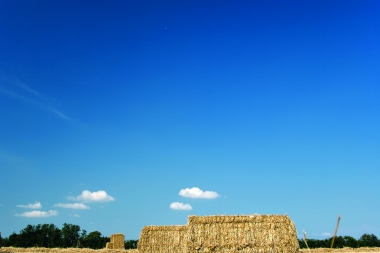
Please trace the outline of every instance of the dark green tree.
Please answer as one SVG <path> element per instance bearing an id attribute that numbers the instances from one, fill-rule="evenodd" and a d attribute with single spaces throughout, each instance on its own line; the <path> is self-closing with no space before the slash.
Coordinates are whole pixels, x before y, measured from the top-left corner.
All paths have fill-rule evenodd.
<path id="1" fill-rule="evenodd" d="M 38 246 L 37 243 L 38 243 L 37 239 L 37 235 L 35 226 L 29 225 L 27 225 L 27 227 L 20 231 L 20 233 L 17 238 L 18 239 L 16 245 L 14 246 L 21 247 L 31 247 Z"/>
<path id="2" fill-rule="evenodd" d="M 315 239 L 307 239 L 307 241 L 309 248 L 326 248 L 330 247 L 331 242 L 330 241 L 330 245 L 328 239 L 321 240 Z"/>
<path id="3" fill-rule="evenodd" d="M 87 231 L 83 229 L 80 234 L 79 241 L 79 247 L 81 248 L 85 247 L 85 245 L 87 237 Z"/>
<path id="4" fill-rule="evenodd" d="M 9 236 L 8 238 L 6 237 L 4 238 L 2 238 L 2 242 L 1 247 L 7 247 L 11 246 L 9 240 Z"/>
<path id="5" fill-rule="evenodd" d="M 344 243 L 343 242 L 344 246 L 345 247 L 357 248 L 358 246 L 358 241 L 354 238 L 350 236 L 345 236 L 343 237 Z"/>
<path id="6" fill-rule="evenodd" d="M 39 224 L 35 226 L 35 230 L 37 242 L 37 246 L 49 248 L 50 247 L 57 247 L 60 245 L 61 239 L 61 230 L 58 228 L 53 224 Z"/>
<path id="7" fill-rule="evenodd" d="M 334 240 L 334 243 L 333 248 L 343 248 L 345 246 L 344 243 L 344 238 L 341 236 L 336 236 Z M 328 239 L 328 244 L 329 246 L 327 247 L 331 247 L 331 245 L 333 237 L 332 237 Z"/>
<path id="8" fill-rule="evenodd" d="M 125 249 L 137 249 L 138 240 L 126 240 L 125 243 Z"/>
<path id="9" fill-rule="evenodd" d="M 363 234 L 359 239 L 358 241 L 359 247 L 380 247 L 380 240 L 373 234 Z"/>
<path id="10" fill-rule="evenodd" d="M 80 229 L 80 226 L 77 225 L 64 223 L 62 229 L 61 228 L 62 234 L 62 247 L 67 247 L 65 248 L 72 247 L 76 247 L 78 242 L 79 237 L 80 237 L 79 233 Z"/>
<path id="11" fill-rule="evenodd" d="M 105 245 L 103 247 L 103 241 L 104 241 L 100 232 L 98 231 L 94 231 L 89 233 L 85 241 L 86 248 L 87 247 L 93 249 L 99 249 L 104 247 Z"/>
<path id="12" fill-rule="evenodd" d="M 9 245 L 7 246 L 10 246 L 17 247 L 18 245 L 19 238 L 19 234 L 18 234 L 14 232 L 8 237 Z"/>

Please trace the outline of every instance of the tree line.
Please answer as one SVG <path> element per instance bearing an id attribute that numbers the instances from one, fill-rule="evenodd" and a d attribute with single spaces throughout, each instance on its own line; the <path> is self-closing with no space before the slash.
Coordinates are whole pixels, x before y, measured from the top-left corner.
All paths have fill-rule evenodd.
<path id="1" fill-rule="evenodd" d="M 373 234 L 364 234 L 358 239 L 356 239 L 350 236 L 336 236 L 335 238 L 333 247 L 335 248 L 352 247 L 350 248 L 369 247 L 380 247 L 380 240 Z M 333 237 L 321 240 L 313 239 L 307 239 L 306 241 L 309 248 L 331 248 L 332 238 Z M 297 240 L 299 241 L 300 248 L 307 248 L 305 241 L 302 239 Z"/>
<path id="2" fill-rule="evenodd" d="M 110 241 L 110 237 L 104 236 L 98 231 L 95 231 L 88 233 L 83 228 L 82 231 L 78 225 L 64 223 L 61 229 L 53 224 L 48 224 L 28 225 L 18 233 L 13 232 L 9 237 L 1 239 L 0 236 L 0 246 L 7 247 L 11 246 L 16 247 L 35 247 L 58 248 L 69 248 L 74 247 L 83 248 L 100 249 L 106 247 L 106 243 Z M 125 240 L 125 249 L 137 249 L 137 240 Z"/>

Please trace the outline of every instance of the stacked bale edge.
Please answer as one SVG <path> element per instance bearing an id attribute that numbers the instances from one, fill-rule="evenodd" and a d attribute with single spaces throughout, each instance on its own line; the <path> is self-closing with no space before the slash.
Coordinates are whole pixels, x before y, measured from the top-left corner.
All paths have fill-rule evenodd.
<path id="1" fill-rule="evenodd" d="M 241 216 L 189 216 L 188 220 L 187 243 L 187 253 L 199 253 L 208 252 L 229 253 L 236 252 L 249 253 L 294 253 L 299 251 L 299 247 L 295 225 L 287 215 L 248 215 Z"/>
<path id="2" fill-rule="evenodd" d="M 113 249 L 113 243 L 111 242 L 107 242 L 106 245 L 106 249 Z"/>
<path id="3" fill-rule="evenodd" d="M 112 249 L 125 249 L 124 240 L 124 234 L 119 233 L 117 234 L 111 234 L 110 240 L 110 244 L 112 244 Z"/>
<path id="4" fill-rule="evenodd" d="M 142 229 L 138 243 L 138 249 L 139 253 L 186 253 L 186 243 L 187 239 L 186 236 L 187 226 L 146 226 Z"/>

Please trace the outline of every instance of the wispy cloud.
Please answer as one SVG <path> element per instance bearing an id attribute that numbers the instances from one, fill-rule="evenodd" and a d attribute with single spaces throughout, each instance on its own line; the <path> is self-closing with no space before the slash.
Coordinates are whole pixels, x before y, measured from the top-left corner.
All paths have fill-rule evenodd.
<path id="1" fill-rule="evenodd" d="M 38 209 L 42 208 L 42 206 L 40 202 L 36 201 L 34 202 L 36 203 L 32 204 L 28 203 L 28 205 L 17 205 L 17 207 L 25 208 L 34 209 Z"/>
<path id="2" fill-rule="evenodd" d="M 331 233 L 327 232 L 323 232 L 321 235 L 321 236 L 325 236 L 328 237 L 332 236 Z"/>
<path id="3" fill-rule="evenodd" d="M 174 202 L 170 204 L 170 208 L 174 210 L 183 210 L 185 211 L 192 210 L 192 209 L 191 205 L 187 204 L 185 204 L 178 202 Z"/>
<path id="4" fill-rule="evenodd" d="M 87 202 L 108 202 L 116 200 L 111 196 L 106 193 L 106 192 L 101 190 L 96 192 L 91 192 L 87 190 L 84 190 L 81 195 L 79 195 L 76 197 L 67 197 L 71 200 Z"/>
<path id="5" fill-rule="evenodd" d="M 58 211 L 54 210 L 49 210 L 51 211 L 34 211 L 26 212 L 19 214 L 15 214 L 15 216 L 21 217 L 36 218 L 40 218 L 47 217 L 56 216 L 58 215 Z"/>
<path id="6" fill-rule="evenodd" d="M 0 92 L 10 97 L 18 100 L 24 102 L 31 104 L 36 107 L 43 110 L 50 112 L 65 120 L 72 121 L 72 119 L 57 109 L 52 105 L 42 98 L 47 97 L 42 95 L 42 94 L 19 80 L 15 78 L 0 76 L 0 79 L 4 81 L 8 84 L 8 88 L 0 87 Z"/>
<path id="7" fill-rule="evenodd" d="M 72 121 L 72 119 L 68 117 L 61 112 L 54 108 L 50 108 L 51 112 L 52 112 L 57 115 L 61 118 L 67 120 Z"/>
<path id="8" fill-rule="evenodd" d="M 194 188 L 188 188 L 180 190 L 179 195 L 183 197 L 192 198 L 198 198 L 209 199 L 213 199 L 219 197 L 219 195 L 217 192 L 211 191 L 203 191 L 197 187 L 192 187 Z"/>
<path id="9" fill-rule="evenodd" d="M 58 203 L 54 205 L 54 207 L 58 207 L 72 209 L 90 209 L 90 207 L 82 203 Z"/>
<path id="10" fill-rule="evenodd" d="M 77 214 L 72 215 L 77 218 L 79 218 L 81 216 Z"/>
<path id="11" fill-rule="evenodd" d="M 23 90 L 33 94 L 36 96 L 39 96 L 40 94 L 39 92 L 26 85 L 26 84 L 16 79 L 13 80 L 15 81 L 11 82 L 16 86 L 20 87 Z"/>
<path id="12" fill-rule="evenodd" d="M 0 92 L 10 97 L 21 100 L 28 101 L 28 99 L 24 96 L 12 91 L 6 89 L 0 88 Z"/>

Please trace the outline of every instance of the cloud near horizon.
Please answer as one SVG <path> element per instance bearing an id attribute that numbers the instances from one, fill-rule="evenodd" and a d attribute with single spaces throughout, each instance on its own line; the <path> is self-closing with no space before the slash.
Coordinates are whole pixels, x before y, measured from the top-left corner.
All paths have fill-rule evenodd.
<path id="1" fill-rule="evenodd" d="M 184 204 L 179 202 L 174 202 L 170 204 L 170 208 L 174 210 L 183 210 L 187 211 L 188 210 L 192 210 L 192 209 L 191 205 L 187 204 Z"/>
<path id="2" fill-rule="evenodd" d="M 28 203 L 28 205 L 17 205 L 17 207 L 24 208 L 34 209 L 38 209 L 42 208 L 42 206 L 40 202 L 36 201 L 34 202 L 36 203 L 32 204 Z"/>
<path id="3" fill-rule="evenodd" d="M 55 207 L 67 208 L 72 209 L 90 209 L 90 207 L 82 203 L 58 203 L 53 206 Z"/>
<path id="4" fill-rule="evenodd" d="M 21 214 L 15 214 L 15 216 L 21 217 L 36 218 L 40 218 L 47 217 L 56 216 L 58 215 L 58 211 L 54 210 L 50 210 L 46 212 L 44 211 L 35 211 L 25 212 Z"/>
<path id="5" fill-rule="evenodd" d="M 325 236 L 329 237 L 332 236 L 331 233 L 327 232 L 325 232 L 321 234 L 321 236 Z"/>
<path id="6" fill-rule="evenodd" d="M 101 190 L 96 192 L 91 192 L 87 190 L 84 190 L 81 195 L 80 195 L 76 197 L 68 197 L 68 199 L 73 200 L 87 202 L 108 202 L 116 200 L 111 196 L 106 193 L 106 192 Z"/>
<path id="7" fill-rule="evenodd" d="M 179 193 L 180 196 L 190 198 L 198 198 L 209 199 L 213 199 L 219 197 L 219 195 L 217 192 L 209 191 L 203 191 L 197 187 L 195 187 L 191 188 L 181 189 Z"/>

